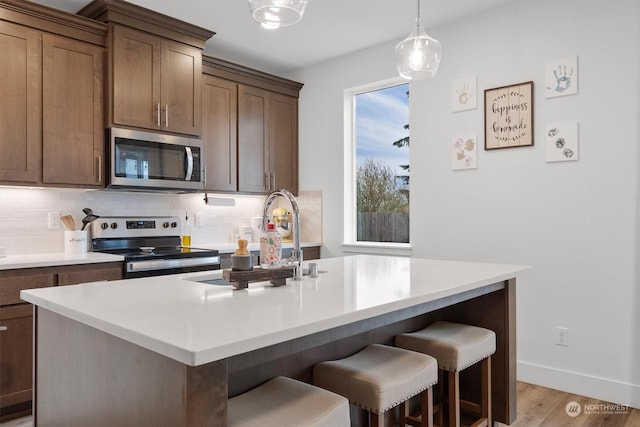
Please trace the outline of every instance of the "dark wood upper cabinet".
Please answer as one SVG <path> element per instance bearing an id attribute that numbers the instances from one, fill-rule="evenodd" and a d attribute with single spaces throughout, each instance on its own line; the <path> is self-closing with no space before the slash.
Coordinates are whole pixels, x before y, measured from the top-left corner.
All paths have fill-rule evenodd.
<path id="1" fill-rule="evenodd" d="M 0 127 L 0 181 L 9 181 L 29 183 L 38 183 L 41 178 L 42 143 L 40 133 L 41 126 L 42 66 L 40 43 L 41 33 L 35 30 L 0 20 L 0 77 Z"/>
<path id="2" fill-rule="evenodd" d="M 205 189 L 211 191 L 237 191 L 237 103 L 238 87 L 237 83 L 204 74 L 202 90 L 202 137 L 205 149 Z"/>
<path id="3" fill-rule="evenodd" d="M 284 188 L 296 194 L 298 190 L 298 105 L 297 98 L 249 86 L 239 85 L 238 137 L 239 179 L 238 190 L 249 192 L 269 192 Z"/>
<path id="4" fill-rule="evenodd" d="M 202 51 L 206 41 L 213 36 L 213 32 L 120 0 L 94 0 L 77 14 L 108 23 L 110 44 L 108 66 L 110 73 L 107 88 L 107 126 L 112 125 L 139 128 L 195 136 L 201 136 L 202 120 Z"/>
<path id="5" fill-rule="evenodd" d="M 298 187 L 298 96 L 302 84 L 247 68 L 205 55 L 203 59 L 205 78 L 203 93 L 203 139 L 207 153 L 208 168 L 216 166 L 218 170 L 207 173 L 206 189 L 213 191 L 237 191 L 245 193 L 265 194 L 277 189 L 285 188 L 297 195 Z M 237 116 L 227 110 L 234 107 L 228 102 L 237 87 Z M 227 177 L 232 176 L 236 166 L 237 185 Z M 214 82 L 215 88 L 207 88 L 207 81 Z M 230 130 L 237 127 L 237 139 Z M 233 157 L 233 149 L 238 153 Z M 219 157 L 212 161 L 211 156 Z"/>
<path id="6" fill-rule="evenodd" d="M 150 34 L 119 26 L 114 26 L 112 30 L 112 51 L 110 57 L 113 73 L 112 107 L 114 124 L 122 124 L 145 128 L 160 128 L 160 39 Z"/>
<path id="7" fill-rule="evenodd" d="M 17 0 L 7 0 L 0 3 L 0 93 L 0 183 L 27 185 L 54 185 L 78 187 L 103 187 L 103 149 L 104 115 L 103 100 L 104 48 L 106 41 L 106 25 L 41 5 Z"/>
<path id="8" fill-rule="evenodd" d="M 75 184 L 100 187 L 104 185 L 104 159 L 103 68 L 104 48 L 90 44 L 49 34 L 43 35 L 43 182 L 50 184 Z"/>
<path id="9" fill-rule="evenodd" d="M 111 101 L 114 124 L 200 136 L 201 130 L 201 50 L 147 33 L 118 25 L 113 25 L 111 58 L 113 73 L 113 95 Z"/>
<path id="10" fill-rule="evenodd" d="M 248 192 L 269 192 L 271 188 L 271 177 L 269 167 L 269 116 L 269 95 L 266 90 L 240 84 L 238 94 L 238 190 Z"/>
<path id="11" fill-rule="evenodd" d="M 271 190 L 285 188 L 297 194 L 298 188 L 298 98 L 271 92 L 268 99 L 269 105 L 268 111 L 269 153 L 269 170 L 271 174 L 272 186 Z"/>
<path id="12" fill-rule="evenodd" d="M 161 46 L 161 109 L 164 116 L 161 121 L 164 125 L 164 129 L 174 132 L 200 136 L 202 115 L 201 109 L 202 51 L 184 44 L 163 39 Z"/>

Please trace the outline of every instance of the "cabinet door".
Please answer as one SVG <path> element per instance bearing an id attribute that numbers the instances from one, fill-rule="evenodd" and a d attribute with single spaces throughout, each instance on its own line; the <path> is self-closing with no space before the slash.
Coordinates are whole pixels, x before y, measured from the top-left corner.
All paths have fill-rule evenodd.
<path id="1" fill-rule="evenodd" d="M 24 404 L 32 400 L 32 363 L 33 353 L 32 349 L 33 335 L 33 326 L 32 307 L 29 303 L 0 309 L 0 359 L 0 408 L 4 409 L 15 410 L 16 405 Z"/>
<path id="2" fill-rule="evenodd" d="M 160 61 L 161 43 L 159 38 L 150 34 L 119 26 L 113 26 L 112 45 L 113 90 L 112 109 L 112 120 L 114 124 L 126 125 L 151 129 L 156 129 L 160 127 Z"/>
<path id="3" fill-rule="evenodd" d="M 103 186 L 103 158 L 104 136 L 103 107 L 103 63 L 104 49 L 94 45 L 45 33 L 43 37 L 43 183 L 73 184 Z"/>
<path id="4" fill-rule="evenodd" d="M 161 121 L 163 129 L 173 132 L 199 136 L 201 135 L 202 106 L 201 95 L 202 67 L 202 54 L 200 50 L 174 41 L 163 40 L 161 44 L 162 48 L 161 59 Z"/>
<path id="5" fill-rule="evenodd" d="M 202 94 L 202 137 L 206 154 L 205 177 L 205 189 L 213 191 L 237 191 L 237 101 L 238 85 L 233 82 L 206 75 L 203 79 Z"/>
<path id="6" fill-rule="evenodd" d="M 261 89 L 249 86 L 239 85 L 238 90 L 238 189 L 242 191 L 263 193 L 269 191 L 271 184 L 269 172 L 268 144 L 269 130 L 268 113 L 269 115 L 268 92 Z"/>
<path id="7" fill-rule="evenodd" d="M 0 83 L 0 154 L 0 181 L 36 183 L 41 179 L 41 164 L 42 148 L 41 132 L 41 79 L 42 71 L 41 64 L 40 33 L 27 28 L 0 21 Z"/>
<path id="8" fill-rule="evenodd" d="M 296 98 L 274 93 L 269 98 L 269 169 L 273 186 L 272 190 L 284 188 L 296 195 L 298 190 L 298 104 Z"/>

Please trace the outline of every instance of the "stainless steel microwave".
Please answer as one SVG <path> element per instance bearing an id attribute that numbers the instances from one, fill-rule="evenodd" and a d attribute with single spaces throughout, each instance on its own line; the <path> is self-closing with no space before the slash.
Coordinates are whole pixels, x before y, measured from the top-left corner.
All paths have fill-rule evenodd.
<path id="1" fill-rule="evenodd" d="M 107 165 L 109 173 L 108 188 L 125 188 L 142 190 L 165 191 L 196 191 L 204 189 L 203 158 L 203 140 L 185 137 L 119 128 L 109 128 L 107 132 Z"/>

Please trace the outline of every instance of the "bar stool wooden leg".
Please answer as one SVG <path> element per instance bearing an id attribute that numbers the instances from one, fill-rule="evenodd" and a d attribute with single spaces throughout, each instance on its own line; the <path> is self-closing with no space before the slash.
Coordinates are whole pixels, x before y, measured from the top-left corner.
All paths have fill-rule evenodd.
<path id="1" fill-rule="evenodd" d="M 422 423 L 422 427 L 433 427 L 433 389 L 432 387 L 422 392 L 421 405 Z"/>
<path id="2" fill-rule="evenodd" d="M 492 404 L 491 399 L 491 355 L 481 361 L 481 391 L 480 414 L 481 418 L 475 423 L 471 427 L 484 427 L 482 426 L 491 427 L 492 425 L 492 419 L 491 408 Z"/>
<path id="3" fill-rule="evenodd" d="M 438 407 L 437 412 L 437 425 L 440 427 L 444 427 L 444 378 L 443 371 L 439 369 L 438 372 L 438 376 L 439 378 L 437 386 L 438 393 L 437 406 Z"/>
<path id="4" fill-rule="evenodd" d="M 460 421 L 459 417 L 460 411 L 459 379 L 459 372 L 449 372 L 448 374 L 449 400 L 448 398 L 449 408 L 449 427 L 460 427 Z"/>
<path id="5" fill-rule="evenodd" d="M 376 414 L 374 413 L 370 413 L 371 421 L 371 427 L 384 427 L 385 423 L 384 422 L 385 417 L 385 413 L 380 413 Z"/>
<path id="6" fill-rule="evenodd" d="M 399 404 L 399 426 L 405 426 L 407 423 L 407 417 L 409 414 L 409 405 L 407 405 L 407 401 L 405 401 Z"/>

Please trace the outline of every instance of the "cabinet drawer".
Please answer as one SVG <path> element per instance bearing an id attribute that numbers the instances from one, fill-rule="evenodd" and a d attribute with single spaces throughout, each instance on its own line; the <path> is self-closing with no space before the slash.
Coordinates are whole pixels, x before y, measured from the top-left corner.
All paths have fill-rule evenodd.
<path id="1" fill-rule="evenodd" d="M 88 282 L 111 280 L 118 280 L 122 279 L 123 266 L 122 263 L 108 263 L 104 264 L 94 264 L 79 266 L 60 268 L 57 275 L 58 276 L 57 285 L 70 285 Z"/>
<path id="2" fill-rule="evenodd" d="M 21 300 L 19 295 L 21 290 L 46 287 L 54 286 L 55 282 L 55 275 L 51 272 L 45 272 L 39 273 L 29 272 L 22 270 L 15 270 L 2 271 L 2 277 L 0 277 L 0 306 L 16 304 L 25 302 Z"/>

